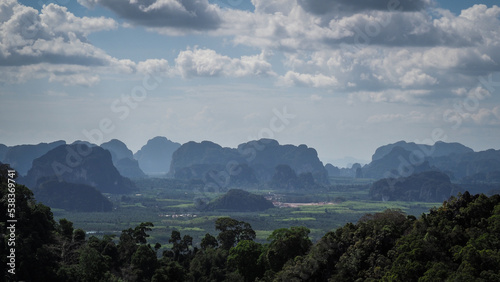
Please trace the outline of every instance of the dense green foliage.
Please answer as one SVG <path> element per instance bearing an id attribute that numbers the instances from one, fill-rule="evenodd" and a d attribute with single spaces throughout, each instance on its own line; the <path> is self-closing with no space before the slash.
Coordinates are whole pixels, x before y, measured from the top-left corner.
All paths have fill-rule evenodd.
<path id="1" fill-rule="evenodd" d="M 500 196 L 496 195 L 489 198 L 483 195 L 472 196 L 467 192 L 446 202 L 442 206 L 417 219 L 412 216 L 405 216 L 397 211 L 388 211 L 366 217 L 357 224 L 349 224 L 327 234 L 315 245 L 307 255 L 288 262 L 283 269 L 276 277 L 278 281 L 297 281 L 303 279 L 313 281 L 325 281 L 330 278 L 335 281 L 377 280 L 394 281 L 499 281 L 500 273 Z"/>
<path id="2" fill-rule="evenodd" d="M 152 245 L 149 233 L 156 227 L 150 222 L 139 223 L 136 227 L 123 230 L 120 236 L 87 237 L 82 229 L 74 229 L 71 222 L 64 219 L 55 222 L 49 208 L 34 201 L 31 191 L 27 187 L 16 185 L 17 218 L 19 223 L 16 235 L 16 274 L 3 273 L 8 280 L 45 281 L 329 281 L 429 281 L 499 281 L 500 274 L 500 196 L 471 195 L 467 192 L 443 203 L 441 207 L 433 209 L 419 218 L 408 216 L 397 210 L 390 210 L 380 213 L 366 215 L 356 223 L 349 223 L 325 235 L 314 245 L 309 238 L 310 230 L 304 227 L 279 228 L 269 235 L 267 243 L 255 242 L 256 234 L 249 223 L 229 217 L 222 217 L 215 220 L 215 228 L 219 233 L 215 236 L 208 234 L 199 242 L 194 242 L 192 237 L 172 228 L 168 246 Z M 5 210 L 7 206 L 7 187 L 6 176 L 0 178 L 0 206 Z M 6 217 L 2 213 L 0 226 L 3 235 L 7 233 Z M 8 253 L 7 237 L 3 236 L 2 253 Z M 5 264 L 6 257 L 2 256 L 1 263 Z"/>
<path id="3" fill-rule="evenodd" d="M 112 210 L 112 203 L 98 191 L 93 187 L 88 185 L 63 182 L 53 180 L 42 183 L 34 192 L 37 200 L 50 207 L 64 209 L 68 211 L 76 211 L 89 212 L 93 211 L 104 212 L 108 212 Z"/>
<path id="4" fill-rule="evenodd" d="M 310 189 L 320 187 L 315 182 L 312 173 L 308 172 L 297 175 L 291 167 L 287 165 L 279 165 L 275 167 L 273 176 L 269 184 L 269 186 L 275 189 L 291 190 L 300 189 Z"/>
<path id="5" fill-rule="evenodd" d="M 443 202 L 452 196 L 457 194 L 462 188 L 457 185 L 452 184 L 449 177 L 444 173 L 436 171 L 427 171 L 421 173 L 413 174 L 407 177 L 403 177 L 395 179 L 391 178 L 382 179 L 373 183 L 370 189 L 370 195 L 373 200 L 407 201 Z"/>
<path id="6" fill-rule="evenodd" d="M 215 199 L 210 203 L 207 206 L 206 210 L 218 210 L 241 211 L 260 211 L 268 209 L 274 207 L 272 203 L 260 195 L 256 195 L 240 189 L 231 189 L 225 194 Z"/>

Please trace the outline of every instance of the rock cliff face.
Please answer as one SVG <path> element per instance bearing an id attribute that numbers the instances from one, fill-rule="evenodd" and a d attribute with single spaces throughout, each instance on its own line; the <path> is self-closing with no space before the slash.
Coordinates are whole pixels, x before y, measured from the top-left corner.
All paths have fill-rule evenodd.
<path id="1" fill-rule="evenodd" d="M 392 148 L 392 150 L 381 158 L 373 161 L 369 164 L 363 167 L 362 170 L 364 177 L 378 179 L 390 177 L 405 177 L 412 174 L 430 170 L 431 168 L 425 158 L 416 160 L 412 162 L 412 152 L 407 150 L 402 147 L 397 146 Z"/>
<path id="2" fill-rule="evenodd" d="M 68 183 L 83 184 L 95 187 L 98 191 L 108 193 L 129 193 L 136 187 L 129 179 L 122 176 L 113 165 L 110 152 L 100 147 L 89 147 L 84 144 L 74 144 L 72 145 L 63 145 L 51 150 L 44 155 L 38 158 L 33 161 L 33 166 L 28 172 L 27 176 L 21 180 L 24 184 L 33 189 L 45 182 L 54 180 L 67 182 Z"/>
<path id="3" fill-rule="evenodd" d="M 65 141 L 56 141 L 51 143 L 42 143 L 35 145 L 20 145 L 9 147 L 5 154 L 3 158 L 3 163 L 8 163 L 13 168 L 21 175 L 25 175 L 32 166 L 33 160 L 43 155 L 49 151 L 61 145 L 67 144 Z"/>
<path id="4" fill-rule="evenodd" d="M 100 148 L 101 147 L 107 150 L 111 153 L 113 163 L 121 175 L 132 179 L 137 178 L 141 178 L 146 177 L 145 173 L 140 169 L 138 161 L 133 158 L 133 154 L 124 143 L 117 139 L 113 139 L 108 142 L 101 144 Z"/>
<path id="5" fill-rule="evenodd" d="M 316 182 L 324 184 L 328 182 L 327 173 L 316 152 L 313 148 L 309 148 L 305 145 L 296 146 L 292 145 L 280 145 L 277 141 L 269 139 L 262 139 L 257 141 L 253 141 L 239 145 L 237 149 L 233 148 L 224 148 L 219 145 L 212 142 L 206 141 L 199 143 L 193 142 L 189 142 L 181 146 L 172 156 L 172 161 L 169 174 L 175 177 L 193 179 L 206 179 L 209 172 L 216 173 L 219 175 L 223 174 L 234 179 L 242 173 L 246 174 L 239 179 L 245 179 L 251 182 L 254 177 L 260 182 L 270 181 L 274 173 L 275 169 L 278 165 L 288 165 L 294 170 L 296 174 L 311 173 Z M 238 166 L 240 165 L 247 165 L 244 167 Z"/>
<path id="6" fill-rule="evenodd" d="M 465 146 L 459 143 L 447 143 L 440 141 L 437 142 L 433 145 L 417 144 L 412 142 L 400 141 L 395 143 L 382 146 L 376 149 L 376 150 L 372 157 L 372 161 L 381 159 L 392 151 L 396 147 L 400 147 L 407 151 L 411 152 L 415 151 L 420 152 L 426 157 L 436 157 L 445 156 L 453 154 L 459 154 L 470 153 L 474 151 L 470 148 Z"/>
<path id="7" fill-rule="evenodd" d="M 173 142 L 164 137 L 155 137 L 147 142 L 139 151 L 134 154 L 134 158 L 139 162 L 139 166 L 143 172 L 147 174 L 151 174 L 166 173 L 169 171 L 172 155 L 181 145 L 181 144 Z"/>
<path id="8" fill-rule="evenodd" d="M 108 142 L 106 142 L 100 145 L 100 147 L 109 151 L 110 151 L 112 158 L 113 162 L 115 162 L 124 158 L 133 159 L 133 154 L 131 150 L 129 150 L 127 146 L 122 141 L 115 139 L 113 139 Z"/>
<path id="9" fill-rule="evenodd" d="M 412 143 L 400 142 L 384 146 L 378 148 L 372 158 L 372 162 L 362 168 L 363 177 L 379 179 L 389 177 L 407 177 L 413 173 L 417 173 L 425 171 L 436 170 L 444 172 L 450 176 L 453 180 L 458 181 L 475 175 L 479 173 L 487 173 L 500 171 L 500 150 L 495 150 L 491 149 L 486 151 L 476 152 L 469 148 L 459 143 L 450 143 L 438 142 L 431 146 Z"/>
<path id="10" fill-rule="evenodd" d="M 441 202 L 449 199 L 452 195 L 456 195 L 462 189 L 457 185 L 455 185 L 450 182 L 450 178 L 445 174 L 437 171 L 425 171 L 427 172 L 417 173 L 407 177 L 403 177 L 396 179 L 386 178 L 375 182 L 370 189 L 370 194 L 373 200 L 396 201 L 416 201 L 437 202 Z"/>

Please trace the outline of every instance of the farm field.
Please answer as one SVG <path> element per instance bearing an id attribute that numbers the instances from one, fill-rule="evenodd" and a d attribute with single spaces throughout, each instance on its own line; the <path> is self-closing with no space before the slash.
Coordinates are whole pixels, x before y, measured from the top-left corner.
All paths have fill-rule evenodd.
<path id="1" fill-rule="evenodd" d="M 100 213 L 68 212 L 58 209 L 52 209 L 55 219 L 65 218 L 73 222 L 75 228 L 80 228 L 86 231 L 88 235 L 101 236 L 105 234 L 114 234 L 118 237 L 122 230 L 135 227 L 142 222 L 151 222 L 155 225 L 148 239 L 151 244 L 158 242 L 165 247 L 169 247 L 168 240 L 173 230 L 177 230 L 183 235 L 193 236 L 193 245 L 199 245 L 202 237 L 207 233 L 214 235 L 218 234 L 214 227 L 215 220 L 220 217 L 230 217 L 250 223 L 257 235 L 256 241 L 264 243 L 273 230 L 280 228 L 287 228 L 293 226 L 305 226 L 311 230 L 310 237 L 314 243 L 318 240 L 327 232 L 337 228 L 349 222 L 357 222 L 364 214 L 380 212 L 387 209 L 399 209 L 408 214 L 417 216 L 442 203 L 412 202 L 384 202 L 370 201 L 368 195 L 368 181 L 355 182 L 348 184 L 346 179 L 341 179 L 344 183 L 332 186 L 327 189 L 303 191 L 273 192 L 269 190 L 254 188 L 246 190 L 271 198 L 281 206 L 258 212 L 201 211 L 195 204 L 196 200 L 201 197 L 211 199 L 224 194 L 220 192 L 202 192 L 203 189 L 195 185 L 191 189 L 188 184 L 173 180 L 151 178 L 135 182 L 139 189 L 134 195 L 106 195 L 113 203 L 114 207 L 112 212 Z"/>

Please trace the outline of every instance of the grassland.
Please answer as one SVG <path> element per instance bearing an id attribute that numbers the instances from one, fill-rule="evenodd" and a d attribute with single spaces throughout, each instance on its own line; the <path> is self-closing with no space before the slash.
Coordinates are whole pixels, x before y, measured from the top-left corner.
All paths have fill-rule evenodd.
<path id="1" fill-rule="evenodd" d="M 196 199 L 201 198 L 211 199 L 222 193 L 205 192 L 198 186 L 190 187 L 188 184 L 166 179 L 145 179 L 135 182 L 140 189 L 134 195 L 105 195 L 113 202 L 114 208 L 112 212 L 102 213 L 71 213 L 63 210 L 53 209 L 55 219 L 66 218 L 74 223 L 74 228 L 81 228 L 94 235 L 113 234 L 119 235 L 122 230 L 134 227 L 142 222 L 152 221 L 155 226 L 149 239 L 152 244 L 158 242 L 166 246 L 172 230 L 179 230 L 183 236 L 187 234 L 194 238 L 193 243 L 198 244 L 206 233 L 217 235 L 214 225 L 216 218 L 227 216 L 250 223 L 257 234 L 258 242 L 264 242 L 274 229 L 287 228 L 293 226 L 305 226 L 311 230 L 310 236 L 313 241 L 317 240 L 327 232 L 337 228 L 349 222 L 355 222 L 365 214 L 378 212 L 388 209 L 399 209 L 408 214 L 417 216 L 442 203 L 410 202 L 382 202 L 370 201 L 368 196 L 369 180 L 358 180 L 349 183 L 347 179 L 338 179 L 332 187 L 320 190 L 280 192 L 276 194 L 268 190 L 254 188 L 251 192 L 268 196 L 271 195 L 283 202 L 306 203 L 317 203 L 313 205 L 300 205 L 296 207 L 286 207 L 269 209 L 263 212 L 212 212 L 200 211 L 195 204 Z"/>

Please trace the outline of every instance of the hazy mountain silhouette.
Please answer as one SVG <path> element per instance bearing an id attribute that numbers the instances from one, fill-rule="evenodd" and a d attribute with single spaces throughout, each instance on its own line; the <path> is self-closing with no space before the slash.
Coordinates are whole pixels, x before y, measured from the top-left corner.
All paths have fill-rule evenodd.
<path id="1" fill-rule="evenodd" d="M 112 159 L 113 163 L 122 176 L 130 178 L 141 178 L 146 177 L 145 173 L 140 169 L 138 161 L 134 159 L 132 151 L 121 141 L 116 139 L 113 139 L 108 142 L 102 144 L 99 146 L 111 152 Z"/>
<path id="2" fill-rule="evenodd" d="M 443 171 L 450 172 L 455 179 L 462 179 L 480 173 L 488 173 L 498 171 L 500 171 L 500 150 L 489 149 L 485 151 L 467 153 L 463 154 L 455 154 L 434 158 L 429 163 Z"/>
<path id="3" fill-rule="evenodd" d="M 408 201 L 442 202 L 448 199 L 453 195 L 455 195 L 462 189 L 457 185 L 452 184 L 449 177 L 444 173 L 436 171 L 427 171 L 425 172 L 417 173 L 407 177 L 402 177 L 397 179 L 389 178 L 382 179 L 372 184 L 370 191 L 370 195 L 373 200 Z"/>
<path id="4" fill-rule="evenodd" d="M 175 177 L 193 179 L 201 179 L 206 178 L 208 172 L 223 177 L 236 176 L 241 172 L 237 169 L 237 165 L 248 164 L 245 174 L 254 174 L 259 182 L 266 182 L 271 180 L 276 166 L 281 165 L 288 165 L 298 174 L 307 173 L 311 173 L 315 180 L 320 183 L 327 183 L 327 173 L 318 157 L 316 150 L 309 148 L 305 145 L 296 146 L 292 145 L 280 145 L 277 141 L 269 139 L 262 139 L 258 141 L 253 141 L 239 145 L 237 149 L 231 148 L 224 148 L 219 145 L 209 141 L 204 141 L 200 143 L 194 142 L 189 142 L 181 146 L 172 156 L 172 161 L 169 174 Z"/>
<path id="5" fill-rule="evenodd" d="M 139 167 L 147 174 L 165 173 L 169 172 L 172 155 L 181 145 L 181 144 L 168 140 L 166 137 L 160 137 L 160 136 L 149 140 L 141 149 L 134 154 L 134 158 L 139 162 Z"/>
<path id="6" fill-rule="evenodd" d="M 3 161 L 4 157 L 6 153 L 9 149 L 9 147 L 3 144 L 0 144 L 0 161 Z"/>
<path id="7" fill-rule="evenodd" d="M 126 158 L 133 159 L 133 153 L 132 151 L 128 149 L 127 145 L 121 141 L 116 139 L 113 139 L 109 141 L 101 144 L 100 147 L 110 151 L 112 158 L 113 162 L 117 161 L 121 159 Z"/>
<path id="8" fill-rule="evenodd" d="M 402 147 L 396 146 L 391 148 L 390 152 L 379 159 L 376 159 L 369 164 L 364 166 L 362 170 L 364 177 L 378 179 L 390 177 L 406 177 L 412 174 L 421 172 L 431 170 L 428 162 L 424 159 L 418 159 L 418 162 L 410 163 L 410 156 L 412 152 L 405 149 Z"/>
<path id="9" fill-rule="evenodd" d="M 357 175 L 357 173 L 361 167 L 361 164 L 357 163 L 351 164 L 353 165 L 349 168 L 339 168 L 329 163 L 325 165 L 325 169 L 326 169 L 329 176 L 332 177 L 348 177 L 355 178 Z"/>
<path id="10" fill-rule="evenodd" d="M 363 166 L 362 171 L 364 177 L 379 179 L 389 177 L 406 177 L 414 173 L 432 170 L 438 170 L 446 173 L 454 180 L 459 180 L 480 173 L 487 173 L 496 171 L 500 171 L 500 150 L 495 150 L 491 149 L 486 151 L 476 152 L 469 148 L 459 143 L 452 143 L 436 142 L 433 146 L 410 143 L 400 142 L 383 146 L 377 149 L 370 164 Z M 387 153 L 388 149 L 392 150 Z"/>
<path id="11" fill-rule="evenodd" d="M 372 161 L 382 159 L 386 155 L 390 153 L 395 147 L 400 147 L 406 150 L 411 152 L 415 151 L 418 152 L 426 157 L 436 157 L 445 156 L 453 154 L 460 154 L 474 152 L 471 148 L 465 146 L 459 143 L 447 143 L 440 141 L 437 142 L 433 145 L 417 144 L 413 142 L 400 141 L 395 143 L 382 146 L 376 149 L 376 150 L 372 157 Z"/>
<path id="12" fill-rule="evenodd" d="M 135 185 L 127 178 L 123 177 L 113 165 L 110 152 L 100 147 L 89 147 L 83 144 L 74 144 L 72 145 L 62 145 L 50 151 L 33 161 L 33 166 L 28 172 L 27 176 L 22 180 L 23 184 L 33 188 L 37 187 L 44 182 L 51 180 L 63 181 L 69 183 L 84 184 L 92 186 L 101 192 L 112 193 L 127 193 L 135 189 Z"/>
<path id="13" fill-rule="evenodd" d="M 65 141 L 56 141 L 49 143 L 40 143 L 36 145 L 17 145 L 9 148 L 5 153 L 3 160 L 4 163 L 7 163 L 21 175 L 26 175 L 28 171 L 32 166 L 33 160 L 43 155 L 49 151 L 61 145 L 67 144 Z"/>

